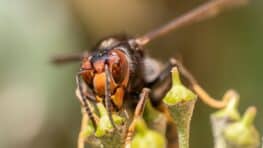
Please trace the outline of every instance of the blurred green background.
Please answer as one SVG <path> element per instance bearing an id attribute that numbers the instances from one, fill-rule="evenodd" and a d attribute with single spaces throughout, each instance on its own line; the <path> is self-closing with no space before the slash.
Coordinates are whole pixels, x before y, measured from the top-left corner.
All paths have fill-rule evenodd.
<path id="1" fill-rule="evenodd" d="M 131 1 L 117 0 L 98 0 L 94 1 L 82 0 L 0 0 L 0 7 L 0 137 L 0 148 L 13 148 L 17 147 L 24 148 L 68 148 L 75 147 L 81 119 L 79 105 L 74 94 L 75 88 L 74 76 L 79 68 L 79 63 L 62 66 L 55 66 L 50 63 L 50 57 L 55 54 L 71 52 L 89 49 L 102 37 L 118 33 L 128 33 L 132 35 L 140 35 L 162 24 L 205 1 L 197 0 L 192 1 L 168 0 L 135 0 Z M 216 18 L 195 25 L 189 26 L 158 39 L 146 47 L 151 55 L 165 62 L 172 55 L 178 54 L 182 56 L 185 63 L 203 86 L 214 96 L 219 99 L 228 88 L 235 88 L 241 95 L 240 111 L 243 113 L 246 107 L 250 105 L 256 105 L 258 109 L 256 124 L 257 128 L 263 133 L 263 99 L 261 95 L 263 90 L 263 57 L 263 16 L 263 1 L 255 0 L 248 6 L 225 13 Z M 210 127 L 209 114 L 214 111 L 199 101 L 193 116 L 191 135 L 191 147 L 212 147 L 212 136 Z"/>

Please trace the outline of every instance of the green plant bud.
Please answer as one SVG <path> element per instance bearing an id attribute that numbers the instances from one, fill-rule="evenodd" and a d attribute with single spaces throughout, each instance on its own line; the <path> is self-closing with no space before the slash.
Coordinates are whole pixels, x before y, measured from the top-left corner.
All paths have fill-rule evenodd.
<path id="1" fill-rule="evenodd" d="M 232 96 L 229 101 L 226 107 L 212 114 L 213 117 L 218 118 L 223 118 L 231 121 L 235 121 L 240 120 L 240 115 L 238 111 L 239 96 Z"/>
<path id="2" fill-rule="evenodd" d="M 179 141 L 179 147 L 182 148 L 188 148 L 189 146 L 189 137 L 190 125 L 191 119 L 195 104 L 197 96 L 190 90 L 185 87 L 181 82 L 179 77 L 179 73 L 177 69 L 178 68 L 173 68 L 172 71 L 172 86 L 171 88 L 166 95 L 164 99 L 164 103 L 168 105 L 168 108 L 177 126 L 178 135 Z"/>
<path id="3" fill-rule="evenodd" d="M 95 134 L 96 137 L 100 137 L 104 136 L 107 132 L 112 132 L 114 130 L 110 120 L 106 109 L 103 105 L 104 104 L 98 103 L 98 109 L 101 116 L 99 120 L 99 123 L 96 131 Z M 125 120 L 121 117 L 115 114 L 112 115 L 114 124 L 118 126 L 119 125 L 121 125 L 124 121 Z"/>
<path id="4" fill-rule="evenodd" d="M 148 129 L 143 119 L 138 119 L 136 123 L 136 133 L 132 141 L 131 146 L 133 148 L 165 148 L 166 146 L 165 142 L 165 138 L 162 135 L 155 131 Z"/>
<path id="5" fill-rule="evenodd" d="M 87 127 L 81 131 L 81 136 L 84 140 L 85 139 L 91 135 L 94 134 L 95 130 L 91 122 L 89 122 Z"/>
<path id="6" fill-rule="evenodd" d="M 256 108 L 254 107 L 249 107 L 241 120 L 235 123 L 229 125 L 224 131 L 224 136 L 226 140 L 229 147 L 248 148 L 255 148 L 259 147 L 260 140 L 258 131 L 257 131 L 253 125 L 253 122 L 255 118 L 256 112 Z"/>
<path id="7" fill-rule="evenodd" d="M 228 97 L 230 97 L 230 99 L 226 107 L 212 114 L 210 118 L 211 118 L 212 127 L 214 139 L 214 148 L 226 148 L 226 143 L 223 134 L 224 129 L 230 124 L 239 120 L 240 120 L 240 115 L 237 108 L 238 108 L 239 97 L 236 93 L 232 93 L 229 91 L 232 95 Z"/>
<path id="8" fill-rule="evenodd" d="M 167 105 L 174 105 L 180 102 L 188 101 L 191 100 L 195 100 L 197 97 L 192 91 L 188 89 L 183 85 L 182 85 L 181 81 L 179 77 L 179 73 L 177 69 L 178 68 L 173 68 L 172 71 L 172 86 L 171 88 L 166 95 L 163 100 Z"/>
<path id="9" fill-rule="evenodd" d="M 112 131 L 113 129 L 113 128 L 109 119 L 108 116 L 102 116 L 99 121 L 99 123 L 96 131 L 95 134 L 96 137 L 101 137 L 105 135 L 107 133 L 105 132 Z"/>

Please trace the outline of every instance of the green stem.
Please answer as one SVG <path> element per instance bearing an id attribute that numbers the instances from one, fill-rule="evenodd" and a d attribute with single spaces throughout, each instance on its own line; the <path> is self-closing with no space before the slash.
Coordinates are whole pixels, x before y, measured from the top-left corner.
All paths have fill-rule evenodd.
<path id="1" fill-rule="evenodd" d="M 189 148 L 190 127 L 190 126 L 192 115 L 194 108 L 196 100 L 196 99 L 193 100 L 185 102 L 181 102 L 175 105 L 171 106 L 169 106 L 169 110 L 171 111 L 171 114 L 173 118 L 174 119 L 177 126 L 179 142 L 179 147 L 182 148 Z"/>
<path id="2" fill-rule="evenodd" d="M 163 100 L 163 102 L 167 105 L 172 117 L 174 120 L 177 126 L 178 135 L 179 141 L 179 147 L 182 148 L 189 148 L 189 140 L 190 124 L 196 100 L 196 95 L 191 91 L 184 86 L 181 82 L 178 69 L 176 67 L 172 69 L 172 86 L 171 88 L 166 95 Z"/>
<path id="3" fill-rule="evenodd" d="M 172 72 L 172 85 L 182 84 L 181 83 L 181 82 L 178 69 L 175 67 L 174 67 L 171 72 Z"/>
<path id="4" fill-rule="evenodd" d="M 178 131 L 179 147 L 182 148 L 189 148 L 189 135 L 190 127 L 188 123 L 186 126 L 178 126 Z"/>

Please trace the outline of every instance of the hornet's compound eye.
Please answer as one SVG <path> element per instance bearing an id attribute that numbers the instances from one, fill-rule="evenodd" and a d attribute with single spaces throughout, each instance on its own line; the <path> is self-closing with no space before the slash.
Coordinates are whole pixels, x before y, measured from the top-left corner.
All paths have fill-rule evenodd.
<path id="1" fill-rule="evenodd" d="M 112 76 L 116 84 L 117 83 L 118 84 L 122 82 L 124 78 L 124 73 L 122 71 L 120 62 L 116 63 L 115 63 L 111 66 L 111 70 Z"/>
<path id="2" fill-rule="evenodd" d="M 120 54 L 116 52 L 112 52 L 110 57 L 109 59 L 110 71 L 113 79 L 115 83 L 120 84 L 124 79 L 126 75 L 126 71 L 127 67 L 125 63 L 122 62 L 124 62 Z"/>
<path id="3" fill-rule="evenodd" d="M 87 83 L 88 85 L 92 85 L 92 81 L 94 77 L 94 71 L 92 65 L 90 61 L 90 58 L 84 58 L 81 65 L 81 72 L 80 72 L 83 78 Z"/>

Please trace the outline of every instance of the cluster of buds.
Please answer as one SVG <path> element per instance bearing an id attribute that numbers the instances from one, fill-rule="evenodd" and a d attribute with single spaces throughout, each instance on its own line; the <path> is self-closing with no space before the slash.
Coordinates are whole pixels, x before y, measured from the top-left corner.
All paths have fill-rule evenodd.
<path id="1" fill-rule="evenodd" d="M 130 148 L 144 147 L 159 148 L 163 148 L 167 147 L 167 143 L 165 136 L 167 121 L 165 115 L 153 108 L 149 100 L 148 100 L 146 104 L 143 116 L 136 120 L 135 125 L 135 133 L 128 147 L 123 145 L 124 141 L 123 142 L 125 132 L 130 123 L 128 118 L 115 113 L 112 114 L 114 124 L 117 126 L 117 130 L 113 127 L 105 107 L 101 103 L 97 103 L 99 116 L 98 121 L 98 126 L 96 131 L 92 124 L 88 119 L 84 112 L 83 114 L 83 119 L 81 131 L 79 137 L 79 148 L 84 148 L 84 141 L 88 141 L 91 146 L 115 148 L 121 147 Z M 223 108 L 211 115 L 211 119 L 215 144 L 214 148 L 255 148 L 259 147 L 260 141 L 259 135 L 253 124 L 256 113 L 256 107 L 249 107 L 242 118 L 238 110 L 239 95 L 235 92 L 231 90 L 226 93 L 226 97 L 228 97 L 228 104 Z M 177 68 L 173 68 L 171 72 L 172 76 L 172 87 L 167 93 L 163 100 L 163 102 L 169 111 L 173 121 L 175 122 L 177 130 L 177 135 L 179 140 L 178 145 L 181 148 L 189 148 L 189 136 L 191 120 L 197 96 L 189 89 L 184 86 L 181 81 L 179 76 L 179 72 Z"/>
<path id="2" fill-rule="evenodd" d="M 211 119 L 213 130 L 215 148 L 258 148 L 260 144 L 260 137 L 258 132 L 254 126 L 253 123 L 256 113 L 256 108 L 254 107 L 249 107 L 244 114 L 243 117 L 240 117 L 240 113 L 238 111 L 238 106 L 239 96 L 234 93 L 231 93 L 234 95 L 232 95 L 228 104 L 226 107 L 216 112 L 211 115 Z"/>

